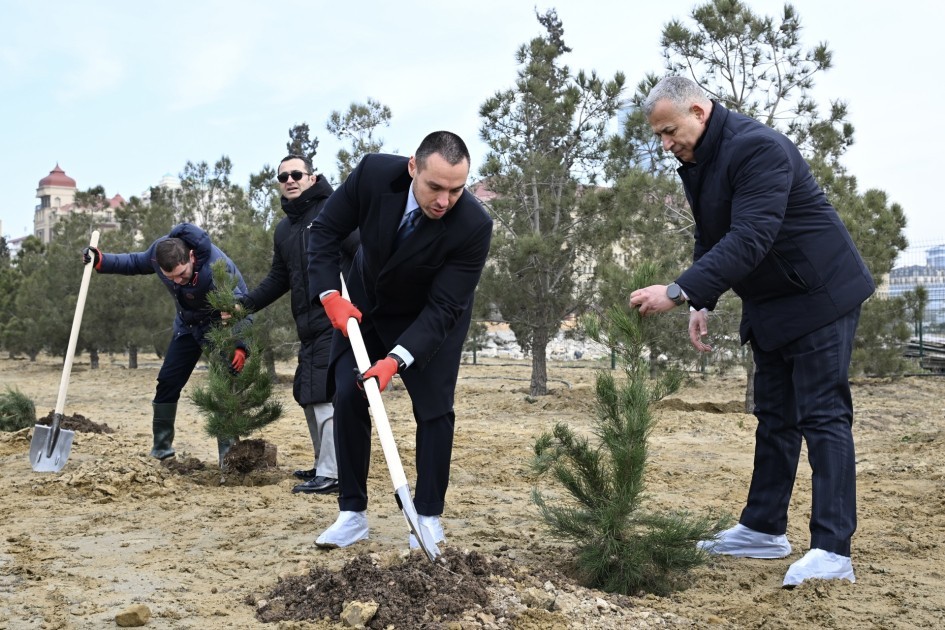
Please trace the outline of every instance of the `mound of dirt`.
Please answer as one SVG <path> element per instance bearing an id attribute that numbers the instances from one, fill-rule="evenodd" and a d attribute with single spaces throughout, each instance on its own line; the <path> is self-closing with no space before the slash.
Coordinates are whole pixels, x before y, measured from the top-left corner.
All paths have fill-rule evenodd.
<path id="1" fill-rule="evenodd" d="M 489 581 L 499 575 L 509 576 L 512 572 L 507 564 L 491 561 L 476 551 L 464 553 L 447 547 L 433 564 L 420 552 L 411 553 L 405 558 L 396 557 L 386 567 L 381 556 L 364 554 L 356 556 L 335 573 L 320 567 L 313 568 L 307 575 L 288 577 L 278 584 L 264 600 L 248 602 L 257 606 L 257 618 L 264 622 L 338 619 L 349 602 L 375 603 L 378 610 L 365 625 L 370 628 L 418 628 L 461 619 L 464 612 L 471 609 L 487 610 L 490 602 Z"/>
<path id="2" fill-rule="evenodd" d="M 277 459 L 277 446 L 261 439 L 245 439 L 238 442 L 231 447 L 224 457 L 223 464 L 225 470 L 245 474 L 253 471 L 276 467 Z"/>
<path id="3" fill-rule="evenodd" d="M 74 415 L 64 416 L 60 422 L 61 429 L 85 433 L 110 434 L 116 431 L 104 423 L 95 423 L 79 413 Z M 37 420 L 37 424 L 46 425 L 51 425 L 54 419 L 55 411 L 51 410 L 46 416 Z"/>

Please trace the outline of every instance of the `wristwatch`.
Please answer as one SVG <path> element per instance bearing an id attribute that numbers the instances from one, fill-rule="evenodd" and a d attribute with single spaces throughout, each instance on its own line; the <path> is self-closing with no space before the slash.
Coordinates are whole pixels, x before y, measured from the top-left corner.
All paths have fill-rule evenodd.
<path id="1" fill-rule="evenodd" d="M 687 299 L 679 285 L 674 282 L 667 285 L 666 292 L 667 297 L 677 306 L 681 305 L 686 302 Z"/>
<path id="2" fill-rule="evenodd" d="M 388 353 L 388 357 L 392 358 L 396 361 L 398 368 L 396 373 L 401 374 L 406 368 L 406 362 L 398 355 L 392 352 Z"/>

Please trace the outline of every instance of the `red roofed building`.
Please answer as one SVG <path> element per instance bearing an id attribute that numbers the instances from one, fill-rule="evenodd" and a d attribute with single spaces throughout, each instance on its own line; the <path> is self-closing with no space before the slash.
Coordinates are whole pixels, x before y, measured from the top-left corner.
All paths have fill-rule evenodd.
<path id="1" fill-rule="evenodd" d="M 36 196 L 41 202 L 35 207 L 34 222 L 34 234 L 44 243 L 49 243 L 52 239 L 54 227 L 58 221 L 74 212 L 85 210 L 76 206 L 75 199 L 78 190 L 75 180 L 67 175 L 57 163 L 54 169 L 45 177 L 39 180 Z M 117 194 L 109 200 L 109 207 L 103 210 L 97 209 L 93 210 L 96 227 L 104 231 L 118 229 L 114 217 L 114 209 L 124 204 L 125 200 Z"/>

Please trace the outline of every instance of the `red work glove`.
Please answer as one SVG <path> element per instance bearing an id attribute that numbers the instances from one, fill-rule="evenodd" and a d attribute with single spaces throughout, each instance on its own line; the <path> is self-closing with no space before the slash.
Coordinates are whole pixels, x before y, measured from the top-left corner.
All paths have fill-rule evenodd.
<path id="1" fill-rule="evenodd" d="M 240 348 L 235 349 L 231 363 L 231 371 L 233 374 L 237 374 L 241 372 L 245 364 L 247 353 L 244 349 Z"/>
<path id="2" fill-rule="evenodd" d="M 354 317 L 360 324 L 362 317 L 361 312 L 348 300 L 341 296 L 340 292 L 331 292 L 322 299 L 322 304 L 329 319 L 335 329 L 340 330 L 347 338 L 347 327 L 348 319 Z"/>
<path id="3" fill-rule="evenodd" d="M 366 379 L 376 378 L 378 382 L 378 387 L 381 392 L 389 385 L 394 375 L 398 373 L 399 367 L 397 360 L 390 356 L 376 362 L 363 374 L 359 374 L 357 378 L 358 387 L 363 391 L 364 387 L 363 384 Z"/>

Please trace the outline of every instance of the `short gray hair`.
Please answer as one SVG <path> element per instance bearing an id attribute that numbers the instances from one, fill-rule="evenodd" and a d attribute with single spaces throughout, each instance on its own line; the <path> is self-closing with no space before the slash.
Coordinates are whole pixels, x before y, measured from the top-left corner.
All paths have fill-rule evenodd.
<path id="1" fill-rule="evenodd" d="M 662 79 L 651 90 L 643 103 L 643 112 L 646 117 L 650 117 L 657 103 L 662 100 L 666 100 L 681 110 L 686 108 L 695 103 L 706 103 L 709 99 L 697 83 L 685 77 L 677 76 L 670 76 Z"/>

